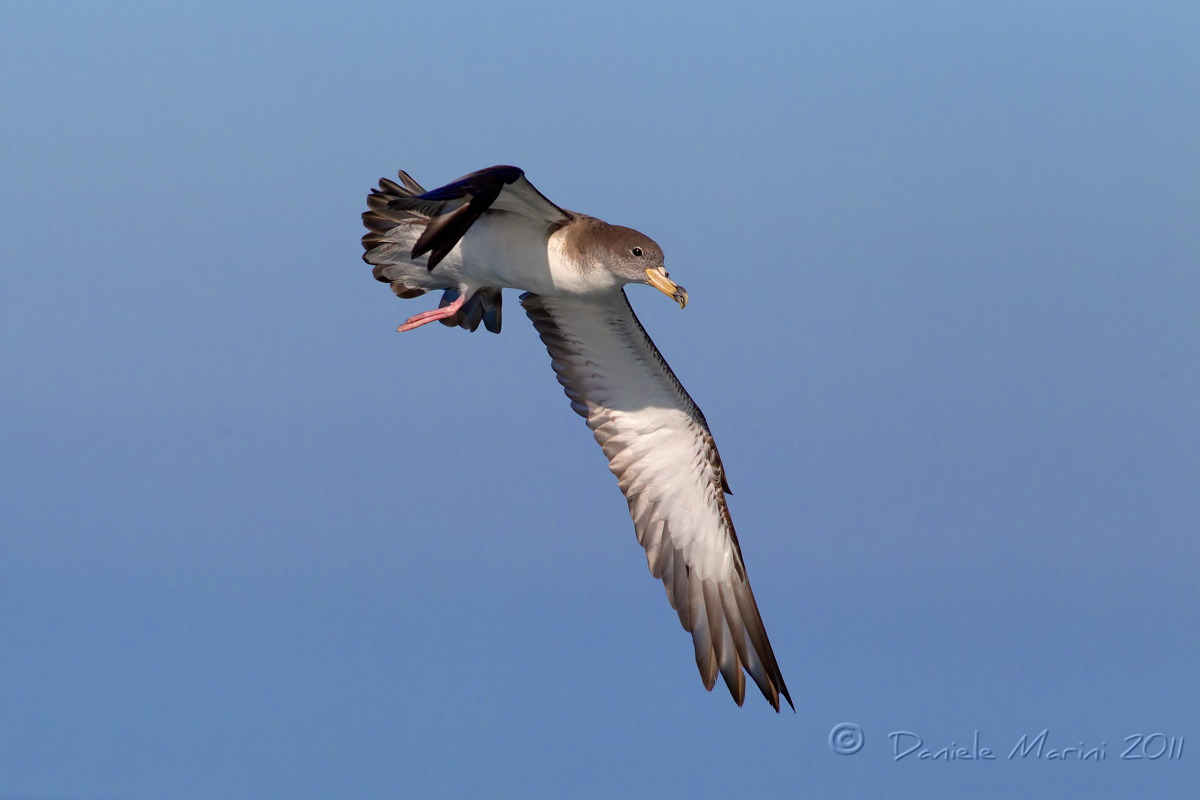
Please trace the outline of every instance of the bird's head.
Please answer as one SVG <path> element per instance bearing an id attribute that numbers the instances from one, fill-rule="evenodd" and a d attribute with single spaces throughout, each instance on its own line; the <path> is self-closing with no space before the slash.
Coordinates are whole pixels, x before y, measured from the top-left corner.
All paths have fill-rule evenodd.
<path id="1" fill-rule="evenodd" d="M 605 247 L 608 251 L 602 259 L 627 283 L 638 283 L 650 285 L 672 298 L 683 308 L 688 303 L 688 294 L 686 290 L 669 279 L 669 274 L 665 268 L 663 251 L 659 245 L 647 236 L 635 230 L 619 226 L 610 226 L 609 235 L 604 237 Z"/>

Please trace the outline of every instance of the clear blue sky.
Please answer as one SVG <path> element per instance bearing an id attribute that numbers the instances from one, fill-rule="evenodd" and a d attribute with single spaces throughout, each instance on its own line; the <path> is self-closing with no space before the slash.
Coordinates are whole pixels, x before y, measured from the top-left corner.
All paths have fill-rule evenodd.
<path id="1" fill-rule="evenodd" d="M 389 3 L 329 11 L 248 4 L 5 4 L 0 47 L 0 798 L 656 797 L 1194 797 L 1200 777 L 1200 13 L 1197 3 L 641 5 Z M 731 505 L 759 603 L 798 711 L 775 715 L 757 694 L 742 709 L 698 681 L 689 641 L 647 566 L 604 458 L 555 383 L 544 349 L 513 301 L 501 337 L 433 326 L 400 336 L 394 326 L 431 301 L 397 301 L 359 259 L 365 192 L 401 167 L 431 186 L 494 163 L 516 163 L 554 201 L 651 234 L 692 300 L 685 312 L 651 289 L 630 290 L 645 325 L 710 420 L 735 492 Z M 976 729 L 996 762 L 896 761 L 888 733 L 914 731 L 933 749 L 970 742 Z M 1015 742 L 1046 729 L 1050 748 L 1107 745 L 1102 763 L 1007 757 Z M 1186 737 L 1181 759 L 1121 760 L 1127 735 Z M 842 721 L 860 724 L 866 744 L 855 756 L 833 753 L 828 733 Z"/>

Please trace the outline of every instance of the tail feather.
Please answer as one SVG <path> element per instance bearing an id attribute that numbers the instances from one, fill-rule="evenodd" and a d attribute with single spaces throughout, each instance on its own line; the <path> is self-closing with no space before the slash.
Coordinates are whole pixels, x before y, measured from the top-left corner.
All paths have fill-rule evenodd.
<path id="1" fill-rule="evenodd" d="M 426 190 L 405 171 L 399 169 L 398 176 L 411 195 L 418 195 L 426 193 Z M 386 181 L 390 184 L 395 185 L 392 181 Z"/>

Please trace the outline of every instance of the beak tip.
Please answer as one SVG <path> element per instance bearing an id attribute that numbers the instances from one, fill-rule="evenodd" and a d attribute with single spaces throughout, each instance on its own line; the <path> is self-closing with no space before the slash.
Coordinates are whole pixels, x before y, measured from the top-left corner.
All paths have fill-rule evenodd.
<path id="1" fill-rule="evenodd" d="M 670 297 L 679 303 L 681 309 L 687 305 L 688 299 L 688 294 L 686 290 L 669 279 L 662 268 L 646 269 L 647 283 Z"/>

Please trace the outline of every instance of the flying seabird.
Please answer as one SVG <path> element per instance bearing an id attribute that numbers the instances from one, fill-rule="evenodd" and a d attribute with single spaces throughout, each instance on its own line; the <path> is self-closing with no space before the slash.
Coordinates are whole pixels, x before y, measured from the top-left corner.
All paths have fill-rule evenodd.
<path id="1" fill-rule="evenodd" d="M 636 317 L 622 288 L 629 283 L 650 284 L 685 307 L 689 294 L 669 278 L 660 246 L 643 233 L 558 207 L 539 192 L 516 166 L 498 166 L 478 171 L 428 192 L 402 170 L 399 184 L 384 177 L 367 198 L 363 258 L 399 298 L 414 298 L 434 289 L 444 291 L 438 308 L 411 316 L 398 330 L 409 331 L 434 321 L 475 331 L 481 323 L 492 333 L 501 332 L 502 288 L 524 289 L 520 302 L 550 353 L 553 368 L 573 407 L 593 431 L 627 500 L 638 541 L 645 549 L 651 575 L 663 581 L 669 602 L 693 638 L 697 665 L 705 688 L 711 691 L 719 671 L 739 707 L 745 701 L 745 670 L 777 712 L 781 694 L 794 709 L 758 610 L 725 498 L 730 492 L 721 459 L 703 414 L 675 376 Z"/>

